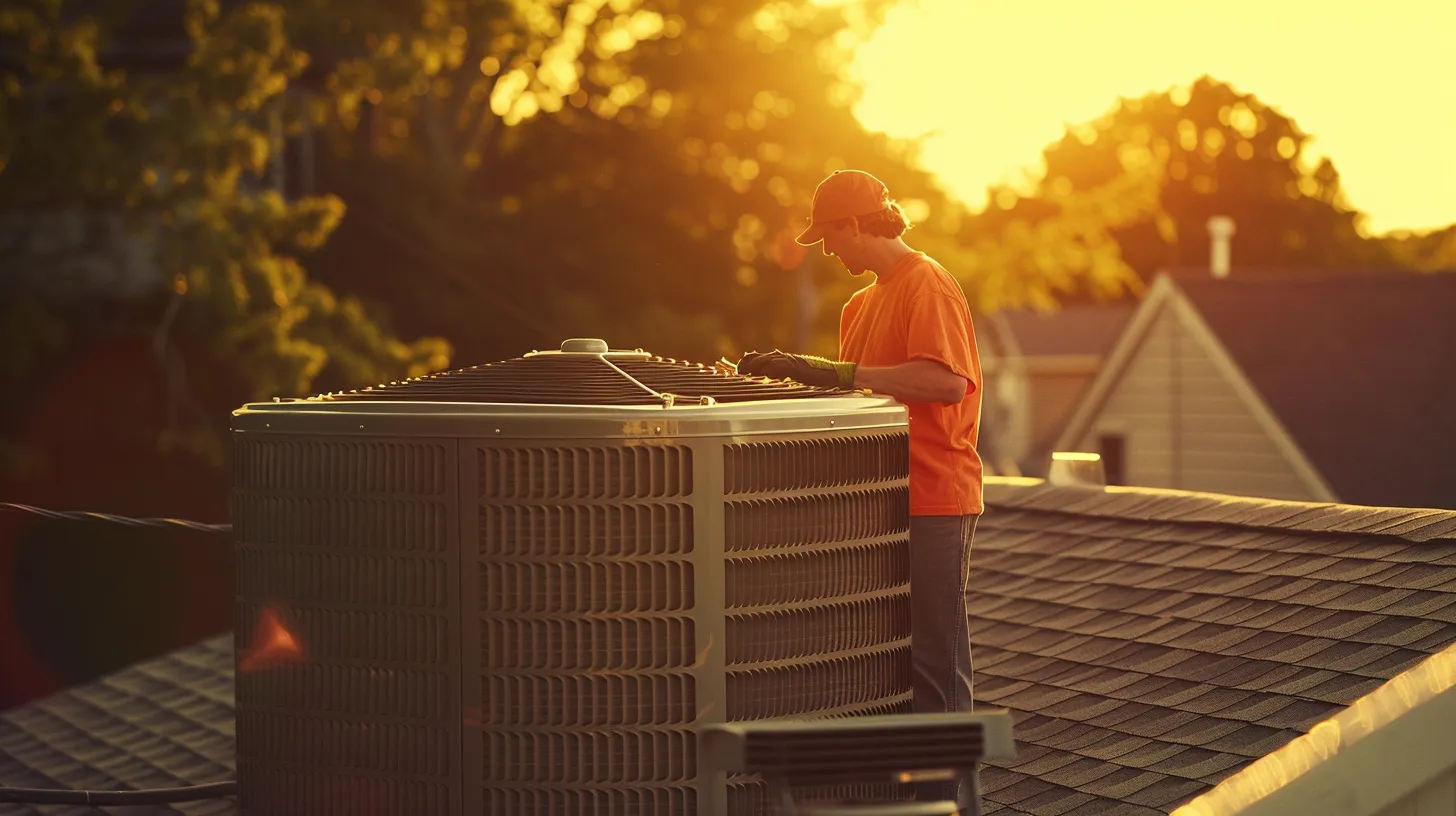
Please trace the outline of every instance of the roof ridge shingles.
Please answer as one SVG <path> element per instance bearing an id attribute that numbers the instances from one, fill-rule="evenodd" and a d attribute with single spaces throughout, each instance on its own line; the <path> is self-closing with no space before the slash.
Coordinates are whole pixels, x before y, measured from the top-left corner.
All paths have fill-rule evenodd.
<path id="1" fill-rule="evenodd" d="M 1291 532 L 1383 536 L 1411 541 L 1456 540 L 1456 511 L 1432 508 L 1374 507 L 1335 503 L 1305 502 L 1150 488 L 1061 486 L 1034 479 L 987 477 L 985 489 L 988 510 L 1019 509 L 1077 517 L 1090 517 L 1176 524 L 1216 524 L 1253 530 L 1287 530 Z"/>

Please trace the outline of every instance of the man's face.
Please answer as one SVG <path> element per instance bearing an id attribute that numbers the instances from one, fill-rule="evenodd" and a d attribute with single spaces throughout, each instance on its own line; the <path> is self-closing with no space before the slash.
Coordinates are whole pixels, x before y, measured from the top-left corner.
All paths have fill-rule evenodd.
<path id="1" fill-rule="evenodd" d="M 860 251 L 859 238 L 852 229 L 842 228 L 828 230 L 822 243 L 824 255 L 837 257 L 844 266 L 852 275 L 859 276 L 868 271 L 862 260 Z"/>

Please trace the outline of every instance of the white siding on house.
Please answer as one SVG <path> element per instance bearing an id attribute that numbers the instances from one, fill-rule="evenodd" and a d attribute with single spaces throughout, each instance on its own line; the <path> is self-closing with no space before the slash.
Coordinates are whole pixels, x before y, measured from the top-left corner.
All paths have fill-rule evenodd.
<path id="1" fill-rule="evenodd" d="M 1081 399 L 1085 397 L 1096 374 L 1098 360 L 1089 365 L 1087 371 L 1031 371 L 1028 375 L 1029 446 L 1026 452 L 1031 458 L 1024 467 L 1024 472 L 1036 475 L 1044 475 L 1057 440 L 1063 432 Z"/>
<path id="2" fill-rule="evenodd" d="M 1169 420 L 1172 409 L 1170 381 L 1173 320 L 1165 308 L 1154 319 L 1136 352 L 1109 393 L 1089 428 L 1077 446 L 1079 450 L 1098 451 L 1100 437 L 1106 433 L 1122 434 L 1127 439 L 1126 479 L 1128 483 L 1146 486 L 1172 486 L 1172 434 Z"/>
<path id="3" fill-rule="evenodd" d="M 1379 816 L 1450 816 L 1456 813 L 1456 769 L 1448 769 L 1446 772 L 1427 782 L 1403 798 L 1380 811 Z"/>
<path id="4" fill-rule="evenodd" d="M 1256 416 L 1189 322 L 1195 318 L 1179 297 L 1166 299 L 1119 378 L 1112 386 L 1078 443 L 1078 450 L 1097 451 L 1103 434 L 1120 434 L 1126 439 L 1126 482 L 1133 485 L 1247 495 L 1290 500 L 1318 500 Z"/>

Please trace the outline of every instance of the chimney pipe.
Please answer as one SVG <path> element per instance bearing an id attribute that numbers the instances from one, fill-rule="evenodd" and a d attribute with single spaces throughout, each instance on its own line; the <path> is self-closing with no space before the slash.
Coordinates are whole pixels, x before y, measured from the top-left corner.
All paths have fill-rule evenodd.
<path id="1" fill-rule="evenodd" d="M 1100 455 L 1096 453 L 1068 451 L 1055 451 L 1052 455 L 1052 459 L 1047 479 L 1048 484 L 1062 486 L 1077 486 L 1102 488 L 1106 486 L 1105 468 Z"/>
<path id="2" fill-rule="evenodd" d="M 1230 240 L 1236 231 L 1235 222 L 1231 217 L 1220 215 L 1209 218 L 1207 224 L 1208 231 L 1211 239 L 1210 252 L 1210 269 L 1212 276 L 1217 279 L 1227 278 L 1230 271 Z"/>

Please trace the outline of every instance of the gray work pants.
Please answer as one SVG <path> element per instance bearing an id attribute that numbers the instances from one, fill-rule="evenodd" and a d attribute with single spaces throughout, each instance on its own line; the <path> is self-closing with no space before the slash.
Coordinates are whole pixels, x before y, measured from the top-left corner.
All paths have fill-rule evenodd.
<path id="1" fill-rule="evenodd" d="M 912 627 L 912 677 L 913 711 L 918 712 L 970 711 L 973 707 L 973 684 L 966 598 L 972 541 L 979 515 L 958 516 L 911 516 L 910 529 Z M 949 783 L 930 783 L 919 787 L 918 798 L 955 799 L 965 813 L 973 793 L 963 785 L 953 793 Z"/>

